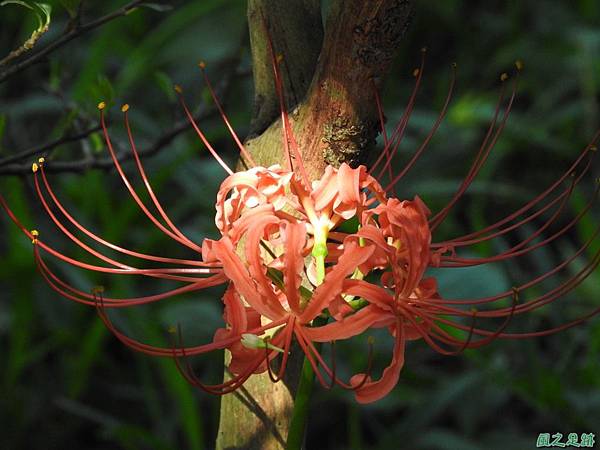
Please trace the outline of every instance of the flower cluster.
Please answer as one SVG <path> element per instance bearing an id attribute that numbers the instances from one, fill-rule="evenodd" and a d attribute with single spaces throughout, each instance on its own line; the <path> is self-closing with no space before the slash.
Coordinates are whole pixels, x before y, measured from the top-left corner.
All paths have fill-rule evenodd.
<path id="1" fill-rule="evenodd" d="M 122 111 L 134 161 L 155 213 L 142 199 L 122 167 L 107 130 L 104 103 L 98 104 L 107 147 L 119 174 L 135 202 L 153 224 L 174 241 L 188 248 L 195 256 L 189 259 L 170 258 L 130 250 L 108 241 L 83 226 L 61 203 L 44 170 L 46 162 L 42 157 L 32 166 L 35 188 L 43 206 L 62 234 L 103 263 L 93 264 L 67 256 L 43 241 L 36 230 L 29 231 L 15 216 L 2 196 L 0 203 L 33 244 L 36 266 L 51 288 L 68 299 L 96 307 L 107 327 L 126 345 L 145 354 L 175 358 L 186 379 L 205 390 L 219 395 L 237 389 L 254 373 L 268 372 L 274 382 L 282 378 L 294 343 L 302 350 L 323 386 L 339 385 L 354 391 L 358 403 L 374 402 L 387 394 L 398 382 L 407 341 L 421 339 L 441 354 L 455 354 L 467 348 L 477 348 L 497 338 L 520 338 L 550 334 L 577 324 L 600 312 L 600 308 L 557 328 L 527 333 L 505 332 L 512 318 L 550 303 L 579 285 L 600 263 L 600 253 L 555 288 L 523 301 L 521 293 L 558 274 L 587 250 L 600 231 L 600 227 L 576 253 L 546 273 L 498 295 L 468 299 L 448 299 L 440 297 L 435 279 L 426 275 L 428 267 L 454 268 L 484 264 L 519 257 L 556 240 L 575 226 L 592 205 L 599 190 L 579 214 L 563 226 L 557 222 L 574 189 L 589 169 L 598 134 L 554 184 L 505 218 L 485 228 L 454 239 L 435 242 L 431 236 L 468 188 L 496 143 L 506 123 L 516 92 L 516 81 L 504 107 L 507 75 L 501 75 L 502 87 L 495 115 L 469 172 L 446 207 L 433 216 L 420 197 L 402 200 L 393 195 L 394 188 L 425 150 L 447 111 L 454 84 L 454 71 L 446 101 L 432 129 L 406 167 L 397 176 L 391 172 L 392 161 L 403 137 L 423 74 L 423 64 L 415 71 L 416 81 L 405 112 L 389 138 L 383 130 L 384 148 L 372 167 L 328 166 L 318 180 L 309 179 L 287 115 L 276 58 L 274 58 L 275 83 L 280 95 L 285 162 L 268 167 L 256 166 L 230 125 L 206 76 L 207 86 L 249 169 L 235 174 L 210 145 L 184 101 L 181 89 L 177 88 L 184 112 L 203 143 L 228 173 L 217 194 L 215 222 L 221 238 L 195 243 L 172 222 L 152 189 L 137 152 L 128 117 L 129 106 L 124 105 Z M 192 347 L 176 344 L 168 349 L 139 342 L 116 329 L 105 310 L 149 303 L 218 285 L 227 285 L 222 298 L 224 325 L 215 332 L 212 342 Z M 344 381 L 336 374 L 334 362 L 328 364 L 321 355 L 320 344 L 348 339 L 374 328 L 386 329 L 395 342 L 390 362 L 378 378 L 373 376 L 370 357 L 367 370 Z M 150 296 L 121 299 L 106 297 L 101 289 L 84 292 L 59 277 L 42 256 L 46 253 L 76 267 L 108 274 L 136 275 L 171 280 L 181 286 Z M 184 357 L 224 349 L 231 351 L 230 379 L 216 386 L 203 383 L 181 361 Z M 464 248 L 509 234 L 551 211 L 550 217 L 527 237 L 506 250 L 492 256 L 468 258 L 459 255 Z M 76 231 L 108 249 L 165 267 L 141 268 L 121 263 L 81 240 Z M 481 326 L 482 319 L 499 319 L 501 323 L 494 328 Z M 463 330 L 461 339 L 450 329 Z"/>

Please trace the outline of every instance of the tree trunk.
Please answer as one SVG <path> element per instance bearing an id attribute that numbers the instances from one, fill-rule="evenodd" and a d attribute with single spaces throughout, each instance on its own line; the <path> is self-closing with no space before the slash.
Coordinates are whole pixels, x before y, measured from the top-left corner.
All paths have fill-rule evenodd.
<path id="1" fill-rule="evenodd" d="M 248 17 L 252 51 L 255 101 L 251 132 L 245 144 L 258 164 L 265 166 L 283 162 L 282 133 L 278 98 L 274 86 L 271 59 L 266 37 L 267 29 L 272 39 L 276 54 L 284 57 L 281 64 L 285 98 L 293 128 L 309 176 L 315 179 L 320 177 L 327 164 L 339 166 L 343 161 L 355 166 L 364 160 L 380 128 L 375 99 L 375 90 L 388 70 L 400 40 L 410 23 L 413 3 L 409 0 L 332 0 L 324 33 L 320 0 L 248 0 Z M 294 348 L 283 382 L 273 384 L 267 374 L 254 375 L 237 391 L 222 397 L 219 428 L 216 447 L 220 450 L 284 449 L 294 404 L 294 398 L 303 358 L 302 352 Z"/>

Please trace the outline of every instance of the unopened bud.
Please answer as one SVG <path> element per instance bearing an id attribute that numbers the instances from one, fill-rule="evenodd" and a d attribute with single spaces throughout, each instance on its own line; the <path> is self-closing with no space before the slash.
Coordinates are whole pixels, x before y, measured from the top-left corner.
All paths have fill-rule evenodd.
<path id="1" fill-rule="evenodd" d="M 242 345 L 248 348 L 253 349 L 268 349 L 273 350 L 284 353 L 284 350 L 271 344 L 263 339 L 254 334 L 248 333 L 243 333 L 241 341 Z"/>

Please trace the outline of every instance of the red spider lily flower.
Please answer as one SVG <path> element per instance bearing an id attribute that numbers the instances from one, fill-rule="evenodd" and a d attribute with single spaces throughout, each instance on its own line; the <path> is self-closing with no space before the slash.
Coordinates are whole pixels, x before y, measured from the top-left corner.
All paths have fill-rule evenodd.
<path id="1" fill-rule="evenodd" d="M 581 269 L 554 289 L 524 301 L 523 292 L 558 274 L 588 249 L 600 231 L 600 226 L 577 252 L 549 271 L 498 295 L 469 299 L 445 299 L 439 295 L 435 278 L 425 275 L 429 267 L 456 268 L 503 261 L 525 255 L 560 238 L 577 224 L 595 202 L 599 188 L 584 209 L 559 229 L 549 233 L 577 185 L 588 172 L 600 131 L 559 179 L 533 199 L 498 222 L 463 236 L 436 243 L 432 236 L 468 188 L 487 159 L 505 127 L 516 95 L 520 62 L 513 87 L 506 102 L 507 74 L 501 75 L 502 87 L 495 113 L 471 168 L 447 205 L 434 215 L 417 195 L 412 201 L 395 197 L 394 188 L 424 152 L 443 119 L 450 103 L 456 78 L 454 68 L 446 101 L 432 128 L 405 168 L 398 174 L 392 173 L 392 162 L 403 138 L 422 81 L 424 53 L 405 112 L 389 137 L 385 131 L 379 97 L 374 93 L 381 120 L 384 148 L 372 167 L 327 166 L 320 179 L 310 180 L 289 123 L 278 66 L 279 58 L 273 58 L 275 84 L 280 101 L 285 166 L 258 167 L 232 128 L 200 63 L 206 84 L 225 123 L 249 169 L 235 174 L 212 147 L 186 105 L 181 89 L 176 87 L 183 109 L 197 135 L 228 175 L 217 193 L 215 222 L 221 238 L 194 243 L 172 222 L 154 193 L 138 155 L 128 117 L 128 105 L 121 107 L 135 165 L 154 209 L 154 214 L 142 200 L 118 160 L 105 123 L 105 103 L 99 103 L 101 123 L 109 153 L 129 193 L 147 218 L 168 237 L 195 253 L 192 259 L 171 258 L 128 250 L 106 240 L 84 227 L 62 204 L 46 176 L 43 158 L 32 165 L 35 189 L 50 218 L 67 238 L 103 263 L 94 265 L 62 254 L 42 240 L 36 230 L 30 231 L 18 221 L 1 195 L 0 204 L 33 244 L 36 265 L 51 288 L 66 298 L 96 307 L 103 322 L 125 345 L 145 354 L 174 358 L 184 376 L 195 385 L 211 393 L 224 394 L 239 388 L 253 373 L 268 372 L 274 383 L 282 378 L 295 339 L 324 387 L 340 386 L 354 391 L 358 403 L 369 403 L 384 397 L 399 381 L 407 341 L 421 339 L 438 352 L 449 355 L 488 344 L 498 338 L 524 338 L 554 333 L 578 324 L 600 312 L 600 307 L 580 318 L 552 329 L 522 333 L 506 332 L 512 318 L 551 303 L 579 285 L 600 264 L 600 251 Z M 212 342 L 186 348 L 180 341 L 169 348 L 156 347 L 134 340 L 114 327 L 105 309 L 135 306 L 226 283 L 223 301 L 225 326 L 216 331 Z M 80 268 L 108 274 L 135 275 L 172 280 L 182 286 L 153 296 L 120 299 L 105 297 L 101 289 L 87 293 L 65 282 L 46 264 L 45 253 Z M 333 343 L 360 335 L 373 328 L 386 328 L 395 341 L 390 363 L 377 380 L 372 378 L 371 341 L 368 368 L 344 382 L 336 374 L 335 355 L 329 365 L 320 354 L 319 343 Z M 185 357 L 223 349 L 231 351 L 230 370 L 235 376 L 222 384 L 206 385 L 195 376 Z M 550 211 L 554 211 L 542 226 L 507 250 L 489 257 L 469 258 L 459 256 L 463 248 L 504 236 Z M 99 244 L 126 255 L 164 266 L 153 269 L 126 265 L 85 244 L 69 227 Z M 503 320 L 495 329 L 479 325 L 486 318 Z M 448 328 L 466 331 L 467 338 L 459 339 Z M 275 374 L 271 362 L 282 358 Z M 510 307 L 502 301 L 512 299 Z"/>

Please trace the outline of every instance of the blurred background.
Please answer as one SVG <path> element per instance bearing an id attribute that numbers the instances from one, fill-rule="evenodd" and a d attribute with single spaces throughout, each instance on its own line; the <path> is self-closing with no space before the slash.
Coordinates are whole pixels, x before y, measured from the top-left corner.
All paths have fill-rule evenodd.
<path id="1" fill-rule="evenodd" d="M 85 258 L 83 251 L 70 244 L 45 215 L 33 191 L 30 167 L 35 155 L 13 156 L 80 133 L 86 137 L 53 148 L 47 170 L 54 189 L 73 215 L 97 234 L 131 249 L 168 256 L 195 257 L 155 229 L 137 208 L 110 163 L 98 126 L 97 102 L 108 102 L 110 129 L 118 148 L 127 143 L 118 106 L 129 102 L 131 122 L 151 182 L 173 220 L 192 238 L 215 237 L 214 198 L 224 174 L 187 127 L 180 126 L 183 117 L 171 87 L 176 82 L 199 113 L 208 138 L 227 160 L 235 161 L 236 149 L 213 109 L 195 64 L 203 59 L 239 135 L 247 134 L 252 106 L 252 84 L 244 1 L 205 1 L 150 3 L 74 40 L 36 64 L 0 83 L 0 190 L 27 228 L 37 228 L 44 240 L 74 257 Z M 458 82 L 448 115 L 427 152 L 397 189 L 401 199 L 419 195 L 435 213 L 447 203 L 468 170 L 493 115 L 501 72 L 512 72 L 516 58 L 525 62 L 518 96 L 506 129 L 483 171 L 434 237 L 438 241 L 479 229 L 514 211 L 557 179 L 591 139 L 600 122 L 600 3 L 595 0 L 447 1 L 417 0 L 416 14 L 382 94 L 389 128 L 401 115 L 413 83 L 411 72 L 419 62 L 421 46 L 429 47 L 422 90 L 398 159 L 399 169 L 427 134 L 446 96 L 452 62 L 458 63 Z M 211 449 L 217 432 L 219 399 L 188 386 L 171 361 L 138 355 L 124 347 L 105 329 L 93 308 L 71 303 L 50 290 L 34 267 L 31 244 L 4 214 L 0 219 L 0 449 Z M 308 449 L 534 449 L 538 433 L 600 433 L 600 320 L 596 319 L 551 337 L 515 341 L 501 340 L 455 357 L 440 356 L 423 342 L 410 342 L 400 383 L 387 398 L 370 406 L 358 406 L 348 391 L 315 389 L 307 438 Z M 482 297 L 508 289 L 555 267 L 590 237 L 600 216 L 597 206 L 575 228 L 552 245 L 508 263 L 491 264 L 468 269 L 436 271 L 442 296 L 450 298 Z M 145 342 L 168 346 L 167 328 L 179 322 L 188 344 L 206 342 L 221 325 L 221 289 L 213 289 L 148 306 L 110 313 L 119 328 Z M 552 328 L 593 310 L 600 302 L 600 274 L 598 270 L 567 296 L 540 310 L 514 319 L 509 331 L 526 332 Z M 86 291 L 101 283 L 114 297 L 139 296 L 167 289 L 167 284 L 128 277 L 103 277 L 51 261 L 52 267 L 68 281 Z M 0 59 L 25 42 L 38 25 L 34 12 L 13 4 L 0 7 Z M 79 0 L 47 1 L 52 7 L 50 27 L 35 46 L 41 48 L 59 37 L 77 11 Z M 340 372 L 358 370 L 366 365 L 365 339 L 339 351 Z M 583 179 L 559 224 L 565 224 L 584 206 L 594 189 L 594 174 Z M 222 375 L 222 353 L 214 353 L 192 361 L 203 380 L 216 382 Z M 85 2 L 84 22 L 109 14 L 123 5 L 121 1 Z M 548 291 L 585 265 L 583 257 L 546 284 L 523 294 L 523 300 Z M 376 363 L 383 368 L 389 359 L 389 341 L 378 338 Z M 507 240 L 475 248 L 478 255 L 491 255 L 508 246 Z M 515 242 L 528 236 L 544 219 L 514 233 Z M 598 247 L 588 250 L 588 261 Z"/>

